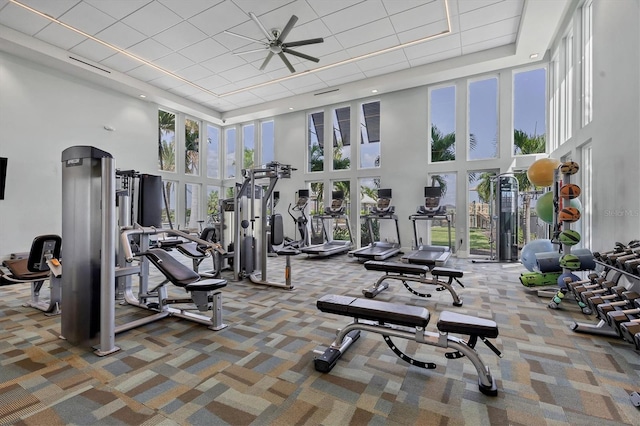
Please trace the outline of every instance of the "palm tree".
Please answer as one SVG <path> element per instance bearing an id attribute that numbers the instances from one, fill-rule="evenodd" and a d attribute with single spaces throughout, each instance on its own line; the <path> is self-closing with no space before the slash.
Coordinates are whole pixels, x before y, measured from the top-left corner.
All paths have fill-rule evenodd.
<path id="1" fill-rule="evenodd" d="M 197 175 L 199 170 L 199 150 L 200 146 L 199 135 L 199 124 L 196 120 L 185 119 L 185 174 L 193 175 Z M 191 202 L 189 218 L 187 225 L 187 227 L 193 229 L 197 227 L 197 222 L 200 217 L 199 213 L 200 209 L 200 192 L 195 190 L 191 197 Z M 197 188 L 197 186 L 193 184 L 192 188 Z"/>
<path id="2" fill-rule="evenodd" d="M 158 133 L 158 145 L 159 167 L 161 171 L 175 171 L 176 160 L 175 155 L 175 114 L 159 110 L 158 121 L 159 130 Z M 173 228 L 172 220 L 168 200 L 168 196 L 171 192 L 172 181 L 164 181 L 163 197 L 165 208 L 166 219 L 171 229 Z M 168 141 L 163 139 L 163 136 L 171 136 L 172 140 Z"/>
<path id="3" fill-rule="evenodd" d="M 455 161 L 455 132 L 444 134 L 438 129 L 436 125 L 432 124 L 431 127 L 431 162 L 451 161 Z M 439 175 L 432 176 L 432 181 L 441 187 L 442 196 L 446 195 L 447 187 L 445 179 Z M 469 149 L 474 150 L 478 144 L 474 134 L 469 134 Z M 470 175 L 470 182 L 471 180 L 471 173 Z"/>
<path id="4" fill-rule="evenodd" d="M 514 155 L 524 155 L 529 154 L 544 153 L 546 149 L 546 139 L 545 135 L 529 135 L 520 130 L 514 130 Z M 524 244 L 528 243 L 530 239 L 530 211 L 532 195 L 532 190 L 535 190 L 535 186 L 531 184 L 525 172 L 514 174 L 518 182 L 519 190 L 523 197 L 523 209 L 525 217 L 524 226 Z"/>
<path id="5" fill-rule="evenodd" d="M 246 169 L 250 169 L 254 168 L 255 163 L 254 154 L 254 149 L 244 148 L 243 155 L 243 167 Z"/>
<path id="6" fill-rule="evenodd" d="M 340 142 L 333 148 L 333 170 L 345 170 L 350 168 L 350 157 L 343 158 L 342 150 L 343 146 Z"/>
<path id="7" fill-rule="evenodd" d="M 309 154 L 309 158 L 310 172 L 319 171 L 323 171 L 324 159 L 324 152 L 323 148 L 319 145 L 312 145 Z"/>

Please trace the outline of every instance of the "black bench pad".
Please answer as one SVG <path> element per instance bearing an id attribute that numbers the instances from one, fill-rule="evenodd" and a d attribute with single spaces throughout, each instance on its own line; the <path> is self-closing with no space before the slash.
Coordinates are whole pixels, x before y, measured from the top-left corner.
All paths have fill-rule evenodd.
<path id="1" fill-rule="evenodd" d="M 184 287 L 189 284 L 199 281 L 201 276 L 190 268 L 184 265 L 170 255 L 169 253 L 162 249 L 153 248 L 147 251 L 149 260 L 162 272 L 164 276 L 175 285 L 180 287 Z"/>
<path id="2" fill-rule="evenodd" d="M 188 291 L 209 291 L 218 289 L 227 286 L 227 280 L 223 279 L 208 279 L 204 280 L 189 284 L 183 287 Z"/>
<path id="3" fill-rule="evenodd" d="M 423 275 L 429 272 L 429 267 L 424 265 L 410 264 L 395 262 L 373 261 L 370 260 L 364 263 L 364 265 L 367 270 L 371 270 L 387 272 L 391 272 L 400 274 L 413 275 Z"/>
<path id="4" fill-rule="evenodd" d="M 368 299 L 337 295 L 325 295 L 317 301 L 317 306 L 320 311 L 330 313 L 385 323 L 413 327 L 421 327 L 425 328 L 428 324 L 430 317 L 429 311 L 424 308 L 415 306 L 396 304 L 380 301 L 376 301 Z"/>
<path id="5" fill-rule="evenodd" d="M 434 276 L 444 276 L 456 278 L 459 278 L 463 276 L 463 271 L 449 268 L 437 267 L 435 267 L 431 269 L 431 274 Z"/>
<path id="6" fill-rule="evenodd" d="M 175 246 L 178 251 L 186 256 L 193 258 L 202 258 L 206 257 L 204 250 L 207 246 L 202 246 L 203 248 L 194 242 L 186 243 Z"/>
<path id="7" fill-rule="evenodd" d="M 448 311 L 443 311 L 437 323 L 437 327 L 439 331 L 470 335 L 474 335 L 482 337 L 493 338 L 498 337 L 498 329 L 497 325 L 494 321 L 477 317 L 455 313 Z"/>

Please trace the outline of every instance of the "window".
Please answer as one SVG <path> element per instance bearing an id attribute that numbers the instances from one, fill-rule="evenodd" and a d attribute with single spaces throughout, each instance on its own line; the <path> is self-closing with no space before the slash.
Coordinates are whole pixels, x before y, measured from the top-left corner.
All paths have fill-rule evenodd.
<path id="1" fill-rule="evenodd" d="M 561 122 L 562 142 L 564 142 L 571 138 L 572 134 L 573 100 L 573 34 L 571 30 L 563 40 L 563 47 L 564 53 L 563 57 L 564 61 L 564 74 L 562 83 L 563 87 L 561 96 L 562 102 Z"/>
<path id="2" fill-rule="evenodd" d="M 250 169 L 254 167 L 255 151 L 254 125 L 252 124 L 242 126 L 243 155 L 243 169 Z"/>
<path id="3" fill-rule="evenodd" d="M 559 61 L 557 51 L 550 64 L 550 98 L 549 102 L 550 132 L 550 151 L 553 151 L 558 148 L 560 137 L 559 138 L 560 132 L 559 120 L 560 110 L 559 80 L 560 70 Z"/>
<path id="4" fill-rule="evenodd" d="M 271 162 L 275 160 L 275 144 L 274 137 L 275 139 L 274 128 L 274 120 L 266 121 L 261 123 L 261 147 L 262 159 L 261 164 L 266 164 Z"/>
<path id="5" fill-rule="evenodd" d="M 360 150 L 360 168 L 376 168 L 380 167 L 381 151 L 380 124 L 380 101 L 366 103 L 361 105 L 360 120 L 361 137 Z"/>
<path id="6" fill-rule="evenodd" d="M 159 132 L 159 170 L 165 171 L 176 172 L 176 167 L 175 158 L 176 154 L 175 137 L 175 114 L 165 111 L 159 110 L 158 120 Z"/>
<path id="7" fill-rule="evenodd" d="M 308 172 L 323 171 L 324 169 L 324 112 L 316 112 L 308 115 Z"/>
<path id="8" fill-rule="evenodd" d="M 592 143 L 589 144 L 582 147 L 582 157 L 580 171 L 582 175 L 581 190 L 582 206 L 583 206 L 581 218 L 582 226 L 581 247 L 592 247 L 592 234 L 593 192 Z"/>
<path id="9" fill-rule="evenodd" d="M 186 118 L 185 121 L 185 175 L 199 175 L 199 170 L 200 132 L 200 122 Z"/>
<path id="10" fill-rule="evenodd" d="M 225 156 L 225 164 L 226 178 L 234 178 L 236 174 L 236 128 L 229 128 L 225 130 L 225 145 L 226 149 Z"/>
<path id="11" fill-rule="evenodd" d="M 429 141 L 431 149 L 431 162 L 450 161 L 455 160 L 455 118 L 456 112 L 455 93 L 455 85 L 446 87 L 430 90 L 430 130 Z"/>
<path id="12" fill-rule="evenodd" d="M 220 128 L 207 124 L 207 178 L 220 179 Z"/>
<path id="13" fill-rule="evenodd" d="M 185 202 L 184 219 L 186 228 L 191 229 L 198 229 L 198 223 L 200 219 L 200 185 L 198 184 L 187 183 L 185 186 Z"/>
<path id="14" fill-rule="evenodd" d="M 495 180 L 491 179 L 499 174 L 499 170 L 476 170 L 468 172 L 469 191 L 468 195 L 469 223 L 469 254 L 493 256 L 495 251 L 496 231 L 495 226 L 492 226 L 492 217 L 497 214 L 494 210 L 492 195 L 492 188 L 495 184 Z"/>
<path id="15" fill-rule="evenodd" d="M 473 160 L 497 158 L 498 110 L 498 82 L 497 78 L 493 77 L 487 79 L 474 81 L 469 84 L 469 92 L 468 96 L 469 110 L 468 120 L 469 124 L 468 151 L 468 159 Z"/>
<path id="16" fill-rule="evenodd" d="M 377 190 L 380 189 L 380 177 L 371 177 L 369 178 L 363 178 L 359 179 L 360 203 L 359 228 L 360 230 L 360 246 L 364 247 L 368 245 L 372 242 L 369 233 L 366 222 L 367 221 L 361 217 L 370 213 L 373 207 L 377 206 L 378 196 Z M 374 241 L 380 241 L 380 236 L 378 222 L 374 221 L 373 225 L 374 237 Z"/>
<path id="17" fill-rule="evenodd" d="M 332 113 L 333 123 L 333 170 L 348 170 L 350 167 L 350 153 L 351 149 L 350 138 L 350 107 L 335 108 Z"/>
<path id="18" fill-rule="evenodd" d="M 206 225 L 209 226 L 213 225 L 214 222 L 220 221 L 219 215 L 220 211 L 220 187 L 216 186 L 211 186 L 207 185 L 207 204 L 206 208 L 207 212 L 207 216 Z"/>
<path id="19" fill-rule="evenodd" d="M 592 37 L 592 1 L 588 0 L 584 5 L 582 9 L 582 86 L 582 126 L 585 126 L 591 122 L 593 118 L 592 102 L 593 90 L 593 59 L 592 46 L 593 42 Z"/>
<path id="20" fill-rule="evenodd" d="M 449 239 L 449 225 L 446 219 L 439 219 L 426 221 L 429 226 L 429 239 L 422 241 L 422 243 L 437 246 L 451 247 L 452 252 L 455 246 L 455 220 L 454 222 L 456 207 L 456 179 L 457 175 L 453 173 L 430 175 L 431 182 L 428 186 L 439 186 L 441 189 L 440 205 L 445 207 L 451 221 L 451 242 Z M 424 197 L 420 200 L 422 204 L 426 202 Z M 418 228 L 418 238 L 420 238 L 420 231 Z M 421 241 L 416 241 L 415 244 L 421 244 Z M 420 222 L 417 223 L 419 228 Z"/>
<path id="21" fill-rule="evenodd" d="M 162 219 L 163 227 L 168 227 L 172 228 L 175 222 L 176 190 L 177 182 L 169 180 L 163 180 L 163 185 L 164 195 L 168 208 L 165 206 L 162 211 Z M 167 209 L 169 212 L 169 216 L 167 216 Z"/>
<path id="22" fill-rule="evenodd" d="M 546 70 L 542 68 L 515 73 L 513 79 L 513 127 L 514 131 L 513 150 L 514 155 L 520 155 L 542 153 L 546 152 L 546 126 L 545 122 L 546 112 Z"/>
<path id="23" fill-rule="evenodd" d="M 339 218 L 334 220 L 333 221 L 333 240 L 349 240 L 349 232 L 345 218 Z M 349 217 L 350 211 L 350 181 L 346 180 L 347 181 L 336 181 L 332 182 L 332 191 L 342 191 L 344 195 L 345 205 L 346 207 L 344 215 Z"/>

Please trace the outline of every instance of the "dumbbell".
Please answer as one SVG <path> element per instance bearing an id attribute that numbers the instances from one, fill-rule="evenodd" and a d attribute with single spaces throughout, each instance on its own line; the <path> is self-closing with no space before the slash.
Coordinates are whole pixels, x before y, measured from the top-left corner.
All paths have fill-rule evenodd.
<path id="1" fill-rule="evenodd" d="M 604 281 L 598 285 L 599 287 L 591 290 L 587 290 L 579 293 L 579 296 L 582 301 L 588 304 L 589 299 L 595 296 L 606 296 L 614 294 L 618 296 L 616 292 L 616 284 L 611 281 Z M 620 285 L 621 289 L 620 290 L 624 289 L 624 287 Z"/>
<path id="2" fill-rule="evenodd" d="M 634 335 L 640 335 L 640 319 L 634 319 L 634 320 L 622 323 L 620 326 L 621 335 L 626 342 L 634 343 Z"/>
<path id="3" fill-rule="evenodd" d="M 598 313 L 598 317 L 607 320 L 607 313 L 615 310 L 619 310 L 628 309 L 633 307 L 633 300 L 640 296 L 635 292 L 623 291 L 620 296 L 621 300 L 614 301 L 602 303 L 596 305 L 596 310 Z"/>
<path id="4" fill-rule="evenodd" d="M 640 314 L 640 308 L 632 308 L 634 309 L 619 310 L 615 310 L 607 313 L 607 317 L 606 322 L 614 329 L 615 329 L 618 335 L 622 336 L 621 324 L 624 323 L 634 321 L 640 321 L 638 317 Z"/>
<path id="5" fill-rule="evenodd" d="M 603 252 L 593 252 L 593 255 L 597 260 L 604 261 L 606 257 L 610 254 L 617 253 L 623 251 L 626 247 L 623 243 L 619 242 L 616 242 L 613 250 L 611 250 Z"/>
<path id="6" fill-rule="evenodd" d="M 630 273 L 636 273 L 638 266 L 640 266 L 640 255 L 639 257 L 625 261 L 623 267 L 621 268 Z"/>
<path id="7" fill-rule="evenodd" d="M 565 277 L 564 280 L 565 286 L 569 291 L 574 292 L 577 287 L 589 285 L 593 285 L 597 284 L 598 280 L 601 279 L 599 275 L 595 273 L 590 273 L 586 279 L 582 280 L 572 281 L 570 277 Z"/>

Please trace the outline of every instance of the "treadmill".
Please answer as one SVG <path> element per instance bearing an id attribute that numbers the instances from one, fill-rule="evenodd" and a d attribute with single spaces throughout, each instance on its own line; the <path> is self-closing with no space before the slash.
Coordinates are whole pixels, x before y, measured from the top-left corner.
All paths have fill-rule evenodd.
<path id="1" fill-rule="evenodd" d="M 349 256 L 357 257 L 359 261 L 374 260 L 384 260 L 399 253 L 401 249 L 399 228 L 397 215 L 395 215 L 395 207 L 390 205 L 392 197 L 392 189 L 379 189 L 377 205 L 372 210 L 369 214 L 363 217 L 366 221 L 371 243 L 367 246 L 349 252 Z M 394 220 L 397 238 L 397 242 L 391 242 L 375 241 L 373 226 L 373 220 Z"/>
<path id="2" fill-rule="evenodd" d="M 353 247 L 353 239 L 349 219 L 345 212 L 346 208 L 343 191 L 333 191 L 332 196 L 332 202 L 330 207 L 326 207 L 323 215 L 314 216 L 314 218 L 320 218 L 322 225 L 323 233 L 326 241 L 322 244 L 308 246 L 301 249 L 302 253 L 319 257 L 324 257 L 347 252 Z M 331 224 L 337 219 L 345 219 L 346 223 L 349 240 L 334 240 L 331 230 Z"/>
<path id="3" fill-rule="evenodd" d="M 418 207 L 417 212 L 409 217 L 413 224 L 414 236 L 414 240 L 417 244 L 415 250 L 403 256 L 401 260 L 407 263 L 432 266 L 441 266 L 445 265 L 451 255 L 452 251 L 451 223 L 450 216 L 446 211 L 446 207 L 440 205 L 442 190 L 439 186 L 424 187 L 424 192 L 425 200 L 424 205 Z M 448 227 L 449 246 L 439 246 L 423 244 L 418 234 L 417 226 L 418 222 L 425 221 L 432 221 L 435 220 L 446 220 Z"/>

